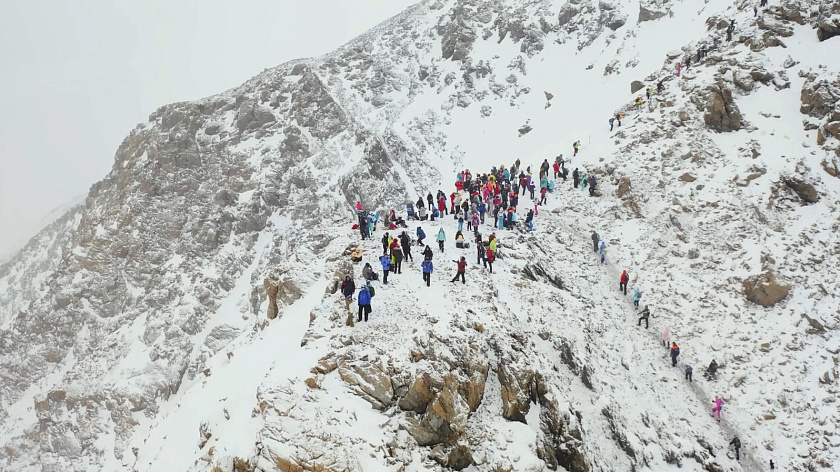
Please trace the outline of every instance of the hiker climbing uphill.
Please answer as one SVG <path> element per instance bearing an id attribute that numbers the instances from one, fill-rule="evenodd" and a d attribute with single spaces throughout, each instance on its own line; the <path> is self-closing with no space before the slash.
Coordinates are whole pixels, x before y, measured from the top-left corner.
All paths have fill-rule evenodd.
<path id="1" fill-rule="evenodd" d="M 594 252 L 598 253 L 599 248 L 599 244 L 600 238 L 597 232 L 593 231 L 591 238 L 593 242 Z"/>
<path id="2" fill-rule="evenodd" d="M 717 369 L 718 369 L 718 363 L 713 359 L 704 374 L 704 376 L 706 379 L 711 381 L 715 378 Z"/>
<path id="3" fill-rule="evenodd" d="M 692 378 L 693 372 L 693 367 L 689 364 L 685 364 L 684 369 L 685 379 L 689 381 L 691 383 L 693 382 Z"/>
<path id="4" fill-rule="evenodd" d="M 740 454 L 741 442 L 738 436 L 737 435 L 730 441 L 729 445 L 733 447 L 734 447 L 736 454 L 736 461 L 740 461 Z"/>
<path id="5" fill-rule="evenodd" d="M 426 245 L 424 252 L 423 250 L 424 261 L 431 261 L 433 258 L 433 252 L 430 247 L 429 245 Z"/>
<path id="6" fill-rule="evenodd" d="M 638 309 L 640 301 L 640 300 L 642 296 L 641 290 L 638 288 L 636 288 L 632 296 L 635 309 Z"/>
<path id="7" fill-rule="evenodd" d="M 416 230 L 417 241 L 419 246 L 425 245 L 423 240 L 427 237 L 422 227 L 418 226 Z"/>
<path id="8" fill-rule="evenodd" d="M 351 277 L 352 276 L 346 275 L 341 287 L 341 292 L 345 299 L 345 309 L 351 311 L 351 306 L 355 292 L 356 287 L 354 282 Z"/>
<path id="9" fill-rule="evenodd" d="M 580 145 L 580 141 L 578 140 L 573 143 L 573 147 L 574 151 L 573 157 L 577 155 Z"/>
<path id="10" fill-rule="evenodd" d="M 627 285 L 629 281 L 629 275 L 628 275 L 626 270 L 624 270 L 621 275 L 620 277 L 620 281 L 619 286 L 621 292 L 622 290 L 625 296 L 627 295 Z"/>
<path id="11" fill-rule="evenodd" d="M 446 238 L 445 233 L 442 227 L 441 227 L 438 232 L 437 239 L 438 245 L 441 252 L 444 252 L 444 245 Z"/>
<path id="12" fill-rule="evenodd" d="M 673 342 L 670 349 L 670 354 L 672 361 L 672 367 L 676 367 L 677 365 L 677 359 L 680 354 L 680 349 L 676 342 Z"/>
<path id="13" fill-rule="evenodd" d="M 579 168 L 575 168 L 572 174 L 573 176 L 573 188 L 578 188 L 578 187 L 580 180 L 580 173 L 578 169 Z"/>
<path id="14" fill-rule="evenodd" d="M 455 277 L 450 281 L 453 283 L 457 281 L 460 276 L 463 285 L 465 282 L 465 272 L 467 264 L 465 257 L 461 256 L 460 260 L 453 260 L 457 265 L 457 271 Z"/>
<path id="15" fill-rule="evenodd" d="M 724 402 L 723 398 L 719 397 L 720 396 L 715 396 L 715 400 L 713 402 L 714 405 L 711 411 L 712 416 L 714 417 L 716 413 L 718 422 L 722 421 L 721 420 L 722 405 L 726 402 Z"/>
<path id="16" fill-rule="evenodd" d="M 646 325 L 645 328 L 648 329 L 649 327 L 649 323 L 650 311 L 647 305 L 646 304 L 644 308 L 642 311 L 638 320 L 637 326 L 640 326 L 642 321 L 644 321 Z"/>

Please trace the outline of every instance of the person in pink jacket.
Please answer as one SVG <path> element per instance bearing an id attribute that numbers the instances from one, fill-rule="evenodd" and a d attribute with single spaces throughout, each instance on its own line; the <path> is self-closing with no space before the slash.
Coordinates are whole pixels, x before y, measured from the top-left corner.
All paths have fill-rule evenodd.
<path id="1" fill-rule="evenodd" d="M 721 416 L 722 406 L 725 402 L 724 401 L 721 397 L 716 396 L 714 402 L 713 400 L 714 406 L 711 411 L 712 416 L 714 417 L 715 413 L 717 413 L 717 418 L 719 422 L 721 420 Z"/>

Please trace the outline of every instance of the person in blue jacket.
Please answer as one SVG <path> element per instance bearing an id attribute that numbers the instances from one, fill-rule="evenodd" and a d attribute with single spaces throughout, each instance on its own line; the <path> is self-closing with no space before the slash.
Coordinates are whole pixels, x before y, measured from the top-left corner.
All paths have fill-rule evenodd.
<path id="1" fill-rule="evenodd" d="M 418 226 L 416 230 L 416 234 L 418 241 L 418 245 L 422 246 L 424 244 L 423 240 L 425 239 L 426 235 L 424 231 L 421 227 Z"/>
<path id="2" fill-rule="evenodd" d="M 423 274 L 423 279 L 426 283 L 427 287 L 430 286 L 430 278 L 433 271 L 433 264 L 431 260 L 425 260 L 421 265 L 422 270 Z"/>
<path id="3" fill-rule="evenodd" d="M 478 211 L 480 216 L 480 220 L 481 224 L 485 224 L 484 223 L 485 214 L 487 209 L 485 202 L 480 202 L 478 206 Z"/>
<path id="4" fill-rule="evenodd" d="M 388 275 L 390 271 L 391 265 L 391 257 L 387 254 L 383 254 L 380 258 L 381 263 L 383 271 L 383 284 L 387 284 Z"/>
<path id="5" fill-rule="evenodd" d="M 357 321 L 361 322 L 363 317 L 365 322 L 369 321 L 368 320 L 368 316 L 371 312 L 371 303 L 372 295 L 370 291 L 370 285 L 369 283 L 363 286 L 358 295 L 358 307 L 359 305 L 358 319 Z"/>

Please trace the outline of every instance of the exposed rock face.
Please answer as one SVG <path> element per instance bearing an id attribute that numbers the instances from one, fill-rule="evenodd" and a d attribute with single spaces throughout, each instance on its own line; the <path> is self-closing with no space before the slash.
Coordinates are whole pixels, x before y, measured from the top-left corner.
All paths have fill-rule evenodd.
<path id="1" fill-rule="evenodd" d="M 667 4 L 668 3 L 657 0 L 647 0 L 640 2 L 640 10 L 638 18 L 638 23 L 655 20 L 663 17 L 667 15 L 669 11 Z"/>
<path id="2" fill-rule="evenodd" d="M 813 185 L 803 181 L 799 178 L 793 177 L 784 177 L 782 180 L 786 186 L 795 192 L 799 196 L 803 203 L 815 203 L 819 201 L 819 195 Z"/>
<path id="3" fill-rule="evenodd" d="M 834 1 L 830 2 L 824 2 L 819 5 L 819 14 L 816 18 L 817 37 L 820 41 L 824 41 L 840 35 L 840 3 Z"/>
<path id="4" fill-rule="evenodd" d="M 231 325 L 224 324 L 214 327 L 210 332 L 204 342 L 205 346 L 211 349 L 212 352 L 216 352 L 222 349 L 229 342 L 241 334 L 241 329 Z"/>
<path id="5" fill-rule="evenodd" d="M 244 131 L 250 129 L 254 129 L 276 121 L 276 119 L 271 110 L 257 104 L 255 100 L 249 98 L 242 101 L 237 113 L 236 124 L 240 131 Z"/>
<path id="6" fill-rule="evenodd" d="M 342 379 L 351 386 L 359 396 L 370 402 L 373 407 L 379 409 L 384 409 L 388 407 L 393 399 L 394 393 L 390 377 L 379 361 L 369 362 L 360 360 L 358 361 L 348 361 L 339 365 L 338 371 Z"/>
<path id="7" fill-rule="evenodd" d="M 264 287 L 266 291 L 267 297 L 269 302 L 267 310 L 267 319 L 275 319 L 278 314 L 277 296 L 279 289 L 279 285 L 274 281 L 269 278 L 264 279 Z"/>
<path id="8" fill-rule="evenodd" d="M 740 111 L 732 97 L 731 91 L 723 85 L 719 83 L 717 85 L 709 87 L 703 95 L 705 102 L 702 107 L 705 112 L 704 117 L 704 121 L 709 128 L 721 132 L 737 131 L 742 127 Z"/>
<path id="9" fill-rule="evenodd" d="M 640 81 L 635 81 L 631 82 L 631 93 L 635 93 L 640 90 L 644 89 L 644 84 Z"/>
<path id="10" fill-rule="evenodd" d="M 421 413 L 425 412 L 427 407 L 431 401 L 435 399 L 435 395 L 432 391 L 432 383 L 431 376 L 427 373 L 423 373 L 415 378 L 410 387 L 406 395 L 400 400 L 398 404 L 400 408 L 407 411 L 412 410 Z"/>
<path id="11" fill-rule="evenodd" d="M 764 307 L 768 307 L 772 306 L 786 298 L 790 290 L 790 286 L 777 283 L 772 272 L 769 271 L 761 275 L 752 277 L 742 282 L 744 292 L 748 300 Z"/>
<path id="12" fill-rule="evenodd" d="M 824 75 L 810 74 L 803 85 L 800 96 L 801 104 L 800 111 L 804 114 L 818 118 L 822 118 L 828 116 L 831 121 L 836 121 L 840 120 L 840 75 Z"/>
<path id="13" fill-rule="evenodd" d="M 457 379 L 449 374 L 444 380 L 443 388 L 432 403 L 428 407 L 424 416 L 419 422 L 413 422 L 408 431 L 421 446 L 429 446 L 442 443 L 449 444 L 456 442 L 465 433 L 467 421 L 469 416 L 469 407 L 466 402 L 457 391 Z"/>
<path id="14" fill-rule="evenodd" d="M 534 375 L 533 371 L 526 369 L 522 370 L 518 369 L 507 360 L 503 360 L 499 365 L 497 374 L 501 384 L 503 409 L 502 414 L 504 418 L 525 423 L 526 421 L 525 417 L 530 409 L 531 395 L 533 384 Z"/>
<path id="15" fill-rule="evenodd" d="M 631 181 L 629 177 L 622 177 L 620 180 L 616 190 L 616 198 L 622 198 L 628 194 L 631 188 Z"/>

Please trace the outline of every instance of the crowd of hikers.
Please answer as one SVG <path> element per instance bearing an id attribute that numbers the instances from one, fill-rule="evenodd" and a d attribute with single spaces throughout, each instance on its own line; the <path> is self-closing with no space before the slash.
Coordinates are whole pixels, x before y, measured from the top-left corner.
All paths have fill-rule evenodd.
<path id="1" fill-rule="evenodd" d="M 361 204 L 356 204 L 357 226 L 362 240 L 371 239 L 378 228 L 386 230 L 381 238 L 382 254 L 378 258 L 381 269 L 381 284 L 388 284 L 389 275 L 402 274 L 403 261 L 413 262 L 412 247 L 422 248 L 420 270 L 424 284 L 431 287 L 435 253 L 427 242 L 427 235 L 422 226 L 423 222 L 433 223 L 450 216 L 457 226 L 453 242 L 456 249 L 468 249 L 474 244 L 477 264 L 487 270 L 485 277 L 493 273 L 493 263 L 499 256 L 499 240 L 495 232 L 515 230 L 533 232 L 540 205 L 545 205 L 558 180 L 567 181 L 570 173 L 561 153 L 551 164 L 546 158 L 540 165 L 534 178 L 530 165 L 522 170 L 519 158 L 509 169 L 504 166 L 492 167 L 488 173 L 473 174 L 468 169 L 457 173 L 453 189 L 448 195 L 442 190 L 419 197 L 416 202 L 408 202 L 405 207 L 405 219 L 394 210 L 382 214 L 364 210 Z M 361 272 L 365 281 L 356 298 L 358 307 L 357 321 L 367 321 L 375 291 L 370 282 L 380 280 L 378 272 L 367 262 Z M 597 176 L 575 168 L 571 173 L 573 189 L 587 190 L 592 197 L 599 196 Z M 341 288 L 349 315 L 348 324 L 353 325 L 353 298 L 357 288 L 351 276 L 346 276 Z M 450 282 L 466 284 L 467 258 L 462 255 L 453 260 L 455 273 Z M 677 367 L 681 352 L 676 342 L 669 339 L 669 330 L 665 329 L 662 344 L 669 350 L 672 367 Z M 591 236 L 594 250 L 602 264 L 606 263 L 608 245 L 594 230 Z M 447 233 L 441 226 L 432 236 L 440 253 L 446 253 Z M 643 322 L 648 330 L 653 316 L 650 307 L 645 304 L 639 313 L 637 327 Z M 716 394 L 710 414 L 720 422 L 725 400 Z M 707 381 L 717 380 L 718 362 L 713 359 L 702 374 Z M 619 281 L 619 290 L 627 297 L 630 278 L 627 270 L 622 270 Z M 631 293 L 634 310 L 640 310 L 642 290 L 636 286 Z M 625 113 L 619 112 L 609 119 L 610 131 L 621 124 Z M 687 382 L 693 382 L 693 366 L 685 362 L 681 369 Z M 691 66 L 691 55 L 676 64 L 676 75 Z M 741 441 L 736 435 L 729 443 L 735 450 L 736 460 L 740 460 Z M 697 50 L 697 63 L 704 58 L 711 47 L 703 43 Z M 361 248 L 355 248 L 352 255 L 353 262 L 362 261 Z M 420 223 L 412 235 L 408 230 L 408 220 Z M 656 83 L 656 93 L 662 93 L 665 87 L 662 79 Z M 573 156 L 578 156 L 580 141 L 572 143 Z M 652 86 L 645 90 L 646 99 L 650 101 L 654 91 Z M 727 30 L 728 41 L 736 23 L 732 20 Z M 638 96 L 635 103 L 640 107 L 645 101 Z M 713 48 L 718 48 L 719 39 L 715 38 Z M 485 239 L 480 231 L 490 234 Z M 771 460 L 771 470 L 776 467 Z"/>

